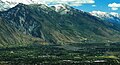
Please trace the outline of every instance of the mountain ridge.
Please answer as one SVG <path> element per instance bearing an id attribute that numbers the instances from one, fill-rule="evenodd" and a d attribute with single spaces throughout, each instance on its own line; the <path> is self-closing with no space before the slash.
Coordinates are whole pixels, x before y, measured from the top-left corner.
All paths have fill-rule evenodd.
<path id="1" fill-rule="evenodd" d="M 0 16 L 1 18 L 6 20 L 7 24 L 12 26 L 24 35 L 33 36 L 30 38 L 34 39 L 36 38 L 40 39 L 35 42 L 35 40 L 30 42 L 31 43 L 37 42 L 38 43 L 42 43 L 39 41 L 42 40 L 43 42 L 51 44 L 64 44 L 62 45 L 69 43 L 71 44 L 72 43 L 107 43 L 119 42 L 119 36 L 120 38 L 119 32 L 120 34 L 119 30 L 112 28 L 112 23 L 106 22 L 86 12 L 81 11 L 73 8 L 66 14 L 61 14 L 61 12 L 56 12 L 55 10 L 50 7 L 40 4 L 36 4 L 26 5 L 21 3 L 16 6 L 6 11 L 0 12 Z M 29 39 L 27 36 L 25 37 L 28 39 Z M 64 11 L 65 10 L 61 11 L 64 12 Z"/>
<path id="2" fill-rule="evenodd" d="M 14 7 L 20 3 L 27 4 L 25 5 L 34 4 L 44 4 L 42 3 L 38 0 L 0 0 L 0 6 L 1 4 L 0 9 L 0 11 L 5 11 L 9 9 Z"/>
<path id="3" fill-rule="evenodd" d="M 96 16 L 104 20 L 106 20 L 110 22 L 116 22 L 120 23 L 120 14 L 116 13 L 113 12 L 109 13 L 98 11 L 94 11 L 89 13 L 92 14 L 94 16 Z"/>

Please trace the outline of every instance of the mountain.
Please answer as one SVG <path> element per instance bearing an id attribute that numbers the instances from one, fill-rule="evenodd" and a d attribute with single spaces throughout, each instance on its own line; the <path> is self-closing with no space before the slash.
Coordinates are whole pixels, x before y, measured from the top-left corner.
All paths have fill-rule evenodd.
<path id="1" fill-rule="evenodd" d="M 99 18 L 107 22 L 113 23 L 112 24 L 113 27 L 111 27 L 117 30 L 120 30 L 120 14 L 113 12 L 109 13 L 98 11 L 92 11 L 94 12 L 90 12 L 90 14 Z"/>
<path id="2" fill-rule="evenodd" d="M 21 3 L 6 11 L 0 12 L 0 17 L 7 22 L 4 24 L 0 24 L 5 27 L 3 27 L 1 32 L 5 32 L 3 31 L 6 30 L 6 32 L 1 34 L 2 35 L 4 34 L 5 36 L 1 41 L 5 38 L 6 39 L 9 37 L 12 39 L 16 39 L 17 40 L 12 40 L 14 45 L 18 44 L 16 43 L 20 43 L 22 44 L 20 45 L 35 43 L 41 43 L 58 44 L 64 44 L 81 43 L 102 43 L 115 42 L 119 42 L 120 35 L 120 31 L 116 29 L 116 27 L 111 24 L 113 23 L 107 22 L 106 22 L 86 12 L 81 11 L 73 8 L 67 5 L 62 5 L 59 10 L 56 11 L 56 10 L 55 6 L 53 6 L 49 7 L 43 4 L 34 4 L 26 5 Z M 13 30 L 18 31 L 15 33 L 11 31 L 8 31 L 12 29 L 5 30 L 8 29 L 3 25 L 10 26 L 10 27 L 7 28 L 12 28 Z M 13 36 L 6 35 L 6 33 L 11 33 Z M 20 39 L 24 40 L 22 43 L 16 41 L 22 40 Z M 7 43 L 5 44 L 9 44 L 9 42 L 6 42 L 6 40 L 3 40 Z M 18 37 L 20 36 L 18 35 L 23 36 L 22 37 Z M 14 34 L 19 34 L 17 35 Z"/>
<path id="3" fill-rule="evenodd" d="M 14 47 L 12 46 L 16 47 L 21 46 L 19 47 L 29 45 L 35 43 L 39 43 L 40 41 L 40 44 L 45 44 L 47 43 L 43 40 L 38 38 L 33 37 L 29 35 L 22 34 L 21 32 L 14 28 L 16 27 L 9 25 L 9 24 L 5 19 L 4 21 L 1 17 L 0 19 L 0 49 L 2 47 L 6 48 L 4 47 Z"/>
<path id="4" fill-rule="evenodd" d="M 55 5 L 51 5 L 51 8 L 57 12 L 61 14 L 66 14 L 70 12 L 71 12 L 71 11 L 73 8 L 65 4 L 57 4 Z"/>
<path id="5" fill-rule="evenodd" d="M 16 46 L 28 45 L 26 44 L 31 43 L 30 41 L 30 37 L 32 42 L 32 38 L 30 36 L 24 35 L 17 31 L 13 26 L 9 25 L 8 25 L 6 21 L 0 18 L 0 47 L 10 47 L 13 46 L 11 47 Z"/>
<path id="6" fill-rule="evenodd" d="M 107 21 L 115 23 L 120 23 L 120 14 L 116 13 L 113 12 L 109 13 L 98 11 L 89 12 L 91 13 L 91 14 L 100 18 Z"/>
<path id="7" fill-rule="evenodd" d="M 116 17 L 120 18 L 120 14 L 113 12 L 110 13 L 110 14 Z"/>
<path id="8" fill-rule="evenodd" d="M 0 11 L 5 11 L 11 8 L 16 6 L 17 4 L 22 3 L 27 5 L 32 4 L 40 4 L 42 2 L 38 0 L 0 0 Z"/>

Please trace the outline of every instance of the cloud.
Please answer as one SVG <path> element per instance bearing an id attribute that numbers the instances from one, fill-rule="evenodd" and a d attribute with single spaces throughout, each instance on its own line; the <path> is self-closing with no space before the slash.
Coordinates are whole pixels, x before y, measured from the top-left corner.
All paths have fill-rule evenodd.
<path id="1" fill-rule="evenodd" d="M 39 3 L 51 5 L 58 4 L 66 4 L 72 6 L 78 6 L 84 4 L 91 4 L 96 2 L 93 0 L 1 0 L 3 1 L 14 2 L 28 4 L 34 2 L 35 3 Z"/>
<path id="2" fill-rule="evenodd" d="M 92 5 L 92 7 L 96 7 L 96 5 Z"/>
<path id="3" fill-rule="evenodd" d="M 120 7 L 120 2 L 119 4 L 117 3 L 113 3 L 108 5 L 110 7 L 116 8 Z"/>
<path id="4" fill-rule="evenodd" d="M 112 10 L 118 10 L 118 8 L 112 8 Z"/>
<path id="5" fill-rule="evenodd" d="M 120 9 L 120 3 L 111 3 L 113 4 L 108 4 L 108 7 L 111 7 L 112 10 L 118 10 L 119 7 Z"/>
<path id="6" fill-rule="evenodd" d="M 91 4 L 96 2 L 93 0 L 41 0 L 41 2 L 45 4 L 51 5 L 58 4 L 66 4 L 72 6 L 79 6 L 83 4 Z M 40 1 L 40 0 L 39 0 L 39 1 Z"/>

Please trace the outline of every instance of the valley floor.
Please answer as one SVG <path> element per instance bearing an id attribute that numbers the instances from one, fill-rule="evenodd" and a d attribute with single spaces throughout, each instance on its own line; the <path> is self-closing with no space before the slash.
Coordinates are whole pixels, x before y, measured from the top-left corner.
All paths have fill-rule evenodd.
<path id="1" fill-rule="evenodd" d="M 91 44 L 87 44 L 88 43 L 84 44 L 76 44 L 60 46 L 59 45 L 57 46 L 51 45 L 45 46 L 47 45 L 33 45 L 26 47 L 22 47 L 6 48 L 0 48 L 0 65 L 120 65 L 120 46 L 119 48 L 120 44 L 118 43 L 108 44 L 106 44 L 102 43 L 104 44 L 99 43 L 95 44 L 96 43 Z"/>

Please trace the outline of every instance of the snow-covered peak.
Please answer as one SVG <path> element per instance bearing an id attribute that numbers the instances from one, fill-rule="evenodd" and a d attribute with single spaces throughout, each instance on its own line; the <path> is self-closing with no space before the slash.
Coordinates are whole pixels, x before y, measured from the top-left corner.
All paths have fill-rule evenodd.
<path id="1" fill-rule="evenodd" d="M 29 4 L 38 3 L 36 4 L 42 3 L 38 0 L 0 0 L 3 2 L 13 4 L 23 3 L 24 4 Z"/>
<path id="2" fill-rule="evenodd" d="M 113 12 L 109 13 L 100 11 L 93 11 L 89 13 L 91 14 L 98 17 L 112 17 L 112 16 L 116 17 L 120 17 L 120 14 Z"/>
<path id="3" fill-rule="evenodd" d="M 55 8 L 55 11 L 60 12 L 58 11 L 65 10 L 63 11 L 68 11 L 72 8 L 71 7 L 65 4 L 57 4 L 53 5 L 49 5 Z"/>
<path id="4" fill-rule="evenodd" d="M 61 9 L 66 9 L 66 7 L 61 4 L 57 4 L 59 5 L 50 5 L 55 7 L 55 11 L 59 11 Z"/>
<path id="5" fill-rule="evenodd" d="M 89 13 L 94 16 L 95 16 L 107 21 L 112 22 L 119 22 L 120 24 L 120 14 L 113 12 L 110 13 L 98 11 L 93 11 Z"/>
<path id="6" fill-rule="evenodd" d="M 110 17 L 110 15 L 108 13 L 100 11 L 93 11 L 89 13 L 91 14 L 98 17 Z"/>
<path id="7" fill-rule="evenodd" d="M 104 15 L 106 14 L 106 12 L 98 11 L 92 11 L 91 13 L 99 14 Z"/>
<path id="8" fill-rule="evenodd" d="M 20 3 L 27 4 L 42 4 L 44 3 L 39 0 L 0 0 L 0 11 L 3 11 L 13 7 Z"/>
<path id="9" fill-rule="evenodd" d="M 54 5 L 50 5 L 51 8 L 57 12 L 59 12 L 60 14 L 64 14 L 73 13 L 71 11 L 72 9 L 73 8 L 65 4 L 56 4 Z"/>
<path id="10" fill-rule="evenodd" d="M 120 19 L 120 14 L 119 14 L 115 12 L 111 12 L 110 14 L 116 17 L 119 17 Z"/>

